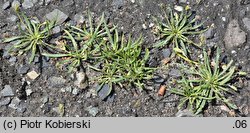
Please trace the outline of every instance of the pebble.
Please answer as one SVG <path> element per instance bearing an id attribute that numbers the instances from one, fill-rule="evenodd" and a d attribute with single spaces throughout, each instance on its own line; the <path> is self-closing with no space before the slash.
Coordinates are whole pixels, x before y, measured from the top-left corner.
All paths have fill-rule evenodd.
<path id="1" fill-rule="evenodd" d="M 10 64 L 13 65 L 16 63 L 17 59 L 16 57 L 11 57 L 9 60 Z"/>
<path id="2" fill-rule="evenodd" d="M 10 85 L 5 85 L 3 90 L 2 90 L 0 94 L 2 95 L 0 96 L 7 97 L 14 96 L 14 95 L 13 91 Z"/>
<path id="3" fill-rule="evenodd" d="M 24 0 L 22 4 L 22 6 L 24 9 L 28 9 L 33 7 L 38 1 L 39 0 Z"/>
<path id="4" fill-rule="evenodd" d="M 226 17 L 222 17 L 222 21 L 226 22 L 224 21 L 226 21 Z"/>
<path id="5" fill-rule="evenodd" d="M 3 106 L 8 105 L 10 103 L 11 99 L 10 97 L 7 97 L 0 100 L 0 107 Z"/>
<path id="6" fill-rule="evenodd" d="M 162 52 L 164 58 L 169 58 L 171 54 L 171 53 L 170 49 L 163 49 Z"/>
<path id="7" fill-rule="evenodd" d="M 178 117 L 194 117 L 195 115 L 190 111 L 186 109 L 184 110 L 180 110 L 175 114 L 177 118 Z"/>
<path id="8" fill-rule="evenodd" d="M 18 113 L 23 113 L 27 110 L 27 106 L 26 103 L 22 102 L 20 102 L 16 109 Z"/>
<path id="9" fill-rule="evenodd" d="M 14 9 L 19 8 L 21 4 L 20 3 L 19 1 L 15 0 L 14 0 L 11 5 L 12 8 Z"/>
<path id="10" fill-rule="evenodd" d="M 90 113 L 89 114 L 95 117 L 99 112 L 99 109 L 96 107 L 89 106 L 89 108 L 88 106 L 86 110 Z"/>
<path id="11" fill-rule="evenodd" d="M 182 12 L 184 9 L 182 6 L 179 6 L 175 5 L 174 8 L 176 11 Z"/>
<path id="12" fill-rule="evenodd" d="M 73 95 L 75 95 L 79 94 L 79 90 L 75 88 L 74 88 L 72 92 Z"/>
<path id="13" fill-rule="evenodd" d="M 47 95 L 45 95 L 41 100 L 43 104 L 46 104 L 49 100 L 49 96 Z"/>
<path id="14" fill-rule="evenodd" d="M 25 90 L 27 95 L 28 96 L 29 96 L 34 92 L 30 89 L 26 89 L 28 90 Z"/>
<path id="15" fill-rule="evenodd" d="M 124 0 L 113 0 L 113 1 L 112 5 L 116 7 L 118 9 L 120 9 L 124 4 Z"/>
<path id="16" fill-rule="evenodd" d="M 57 26 L 53 28 L 52 31 L 53 34 L 57 34 L 61 32 L 61 27 L 59 26 Z"/>
<path id="17" fill-rule="evenodd" d="M 82 14 L 79 13 L 74 16 L 74 20 L 77 24 L 81 24 L 84 23 L 84 18 Z"/>
<path id="18" fill-rule="evenodd" d="M 66 79 L 65 79 L 61 77 L 57 77 L 53 76 L 54 77 L 51 77 L 48 79 L 49 83 L 50 86 L 53 87 L 61 87 L 66 83 Z"/>
<path id="19" fill-rule="evenodd" d="M 9 107 L 13 109 L 17 109 L 18 105 L 20 104 L 21 100 L 19 100 L 16 96 L 13 100 L 12 98 L 10 105 L 9 103 Z"/>
<path id="20" fill-rule="evenodd" d="M 12 15 L 6 19 L 12 22 L 16 22 L 17 20 L 17 16 L 15 15 Z"/>
<path id="21" fill-rule="evenodd" d="M 230 22 L 228 25 L 224 38 L 225 46 L 228 49 L 232 49 L 230 48 L 237 47 L 243 45 L 246 41 L 246 33 L 242 30 L 241 30 L 239 25 L 238 20 L 235 19 L 231 21 Z"/>
<path id="22" fill-rule="evenodd" d="M 181 76 L 181 72 L 177 69 L 171 69 L 169 73 L 170 76 L 176 77 L 180 77 Z"/>
<path id="23" fill-rule="evenodd" d="M 69 6 L 73 6 L 75 4 L 74 0 L 64 0 L 62 3 L 62 4 L 64 7 Z"/>
<path id="24" fill-rule="evenodd" d="M 187 0 L 179 0 L 179 3 L 184 4 L 188 3 L 187 2 Z"/>
<path id="25" fill-rule="evenodd" d="M 209 28 L 204 34 L 207 40 L 208 39 L 212 39 L 214 36 L 214 29 L 213 28 Z"/>
<path id="26" fill-rule="evenodd" d="M 65 88 L 65 92 L 66 91 L 71 93 L 72 92 L 72 88 L 73 87 L 69 86 Z"/>
<path id="27" fill-rule="evenodd" d="M 17 72 L 20 74 L 26 74 L 29 70 L 30 69 L 28 65 L 24 65 L 20 67 L 17 69 Z"/>
<path id="28" fill-rule="evenodd" d="M 130 3 L 135 3 L 135 0 L 129 0 L 132 2 Z"/>
<path id="29" fill-rule="evenodd" d="M 98 93 L 98 95 L 102 100 L 106 99 L 109 95 L 111 90 L 110 89 L 109 85 L 108 84 L 104 84 Z"/>
<path id="30" fill-rule="evenodd" d="M 9 8 L 10 6 L 10 1 L 8 1 L 4 3 L 2 7 L 3 10 L 5 10 Z"/>
<path id="31" fill-rule="evenodd" d="M 146 30 L 147 28 L 146 24 L 142 24 L 142 28 Z"/>
<path id="32" fill-rule="evenodd" d="M 61 11 L 57 9 L 54 9 L 53 11 L 45 15 L 45 16 L 48 20 L 52 21 L 56 20 L 57 25 L 58 24 L 61 24 L 67 20 L 68 19 L 68 15 L 67 15 Z"/>
<path id="33" fill-rule="evenodd" d="M 76 82 L 75 80 L 74 85 L 80 88 L 80 89 L 84 89 L 88 86 L 86 80 L 86 74 L 84 72 L 80 72 L 76 74 Z"/>
<path id="34" fill-rule="evenodd" d="M 248 29 L 246 30 L 250 31 L 250 18 L 243 18 L 243 20 L 242 20 L 244 24 L 244 26 Z"/>
<path id="35" fill-rule="evenodd" d="M 35 80 L 40 74 L 39 75 L 36 71 L 32 70 L 34 71 L 30 71 L 30 72 L 26 74 L 28 78 L 33 79 L 31 80 Z"/>

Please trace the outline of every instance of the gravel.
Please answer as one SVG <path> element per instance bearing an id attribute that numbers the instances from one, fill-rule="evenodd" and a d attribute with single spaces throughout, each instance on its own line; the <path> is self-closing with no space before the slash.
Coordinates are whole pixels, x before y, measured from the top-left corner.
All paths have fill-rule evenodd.
<path id="1" fill-rule="evenodd" d="M 17 69 L 17 72 L 20 74 L 25 74 L 30 70 L 29 65 L 24 65 L 22 66 Z"/>
<path id="2" fill-rule="evenodd" d="M 0 107 L 3 106 L 8 105 L 10 103 L 11 99 L 10 97 L 8 97 L 0 99 Z"/>
<path id="3" fill-rule="evenodd" d="M 13 90 L 12 89 L 10 85 L 5 85 L 3 90 L 0 92 L 1 96 L 6 97 L 14 96 Z"/>
<path id="4" fill-rule="evenodd" d="M 57 87 L 58 88 L 64 86 L 65 82 L 66 84 L 66 79 L 65 79 L 61 77 L 57 77 L 53 76 L 54 77 L 51 77 L 48 79 L 49 83 L 50 86 L 53 87 Z"/>
<path id="5" fill-rule="evenodd" d="M 52 21 L 56 20 L 57 25 L 58 24 L 62 24 L 66 20 L 68 19 L 68 15 L 67 15 L 63 12 L 58 9 L 54 9 L 53 11 L 45 15 L 45 16 L 48 20 Z"/>
<path id="6" fill-rule="evenodd" d="M 9 8 L 11 4 L 10 5 L 10 1 L 8 1 L 4 3 L 2 7 L 3 10 L 5 10 Z"/>
<path id="7" fill-rule="evenodd" d="M 246 27 L 249 32 L 250 30 L 250 18 L 243 18 L 243 22 L 245 27 Z"/>
<path id="8" fill-rule="evenodd" d="M 240 28 L 238 21 L 239 20 L 233 19 L 235 20 L 231 20 L 227 27 L 224 39 L 225 47 L 228 49 L 232 49 L 234 47 L 238 47 L 243 45 L 246 41 L 246 33 L 241 29 Z"/>
<path id="9" fill-rule="evenodd" d="M 38 1 L 39 0 L 24 0 L 22 4 L 22 6 L 24 9 L 28 9 L 33 7 Z"/>

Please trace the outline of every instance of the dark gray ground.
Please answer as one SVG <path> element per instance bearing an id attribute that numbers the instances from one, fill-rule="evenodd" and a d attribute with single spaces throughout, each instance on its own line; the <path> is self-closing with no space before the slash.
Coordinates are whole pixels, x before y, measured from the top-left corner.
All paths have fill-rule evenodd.
<path id="1" fill-rule="evenodd" d="M 13 0 L 1 0 L 0 3 L 0 102 L 0 116 L 103 116 L 190 116 L 190 113 L 184 110 L 178 112 L 177 108 L 179 97 L 172 94 L 167 90 L 165 96 L 158 96 L 157 92 L 161 83 L 167 85 L 171 79 L 177 79 L 179 71 L 171 63 L 167 66 L 157 71 L 154 75 L 163 77 L 155 83 L 146 87 L 147 91 L 139 91 L 135 88 L 127 89 L 115 87 L 115 93 L 104 102 L 95 92 L 97 84 L 83 79 L 85 86 L 81 89 L 75 81 L 79 78 L 77 75 L 84 74 L 79 72 L 75 75 L 67 75 L 67 73 L 54 68 L 55 60 L 44 58 L 36 58 L 34 63 L 28 64 L 26 55 L 17 56 L 7 54 L 6 49 L 12 44 L 1 43 L 3 38 L 18 34 L 18 29 L 17 25 L 18 19 L 11 7 L 14 4 L 19 2 L 28 16 L 37 17 L 41 21 L 45 20 L 45 16 L 57 8 L 65 14 L 68 19 L 64 21 L 73 24 L 86 19 L 86 14 L 89 9 L 95 16 L 99 16 L 104 12 L 107 19 L 112 23 L 118 25 L 118 29 L 126 34 L 131 33 L 136 39 L 141 33 L 144 37 L 144 46 L 151 49 L 151 55 L 149 63 L 152 66 L 159 66 L 163 58 L 163 54 L 166 49 L 158 50 L 150 48 L 157 39 L 151 31 L 153 25 L 152 16 L 158 17 L 162 16 L 160 5 L 165 4 L 184 6 L 188 4 L 205 23 L 205 26 L 212 26 L 205 34 L 206 39 L 207 37 L 206 45 L 210 47 L 217 45 L 223 49 L 223 56 L 234 60 L 236 66 L 246 72 L 250 73 L 250 0 L 202 0 L 198 5 L 196 0 L 179 0 L 179 3 L 174 0 Z M 239 109 L 234 111 L 227 108 L 223 103 L 217 102 L 209 105 L 205 110 L 201 116 L 250 116 L 250 79 L 244 78 L 239 81 L 236 84 L 240 91 L 228 97 L 236 103 Z M 27 73 L 34 71 L 41 75 L 33 80 L 29 79 Z M 87 77 L 92 77 L 96 74 L 88 70 L 86 72 Z M 201 54 L 197 51 L 197 55 Z"/>

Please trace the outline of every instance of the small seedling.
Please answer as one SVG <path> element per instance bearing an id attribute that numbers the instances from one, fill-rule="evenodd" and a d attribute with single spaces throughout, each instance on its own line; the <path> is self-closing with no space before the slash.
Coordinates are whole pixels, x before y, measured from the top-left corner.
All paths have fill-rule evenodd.
<path id="1" fill-rule="evenodd" d="M 211 100 L 215 99 L 223 101 L 227 106 L 233 109 L 237 109 L 236 105 L 232 103 L 225 97 L 225 93 L 232 93 L 232 91 L 237 91 L 237 88 L 230 83 L 235 77 L 237 74 L 234 66 L 232 66 L 233 61 L 231 60 L 228 64 L 221 66 L 220 61 L 219 63 L 220 55 L 220 51 L 218 47 L 215 59 L 212 62 L 209 58 L 206 52 L 204 52 L 204 61 L 196 66 L 197 67 L 186 68 L 185 71 L 188 77 L 189 78 L 182 78 L 185 80 L 183 80 L 185 84 L 181 84 L 181 89 L 175 89 L 171 92 L 187 97 L 182 100 L 181 101 L 180 106 L 182 106 L 183 105 L 185 101 L 189 100 L 189 103 L 191 108 L 196 114 L 200 113 L 203 109 L 205 105 L 205 103 L 211 102 Z M 194 99 L 190 101 L 190 97 Z M 193 106 L 194 101 L 195 105 Z"/>
<path id="2" fill-rule="evenodd" d="M 134 85 L 141 89 L 145 88 L 144 87 L 143 80 L 151 79 L 153 76 L 153 71 L 156 69 L 149 67 L 147 67 L 146 63 L 148 60 L 149 56 L 149 52 L 146 48 L 146 51 L 144 55 L 142 55 L 142 49 L 141 45 L 142 43 L 142 39 L 141 37 L 135 41 L 132 41 L 131 37 L 126 41 L 124 35 L 119 36 L 117 29 L 114 30 L 114 34 L 111 34 L 110 30 L 105 23 L 105 27 L 107 32 L 108 37 L 106 42 L 102 44 L 101 59 L 103 62 L 103 68 L 98 71 L 102 72 L 102 76 L 98 77 L 98 81 L 101 85 L 98 90 L 102 89 L 102 85 L 107 84 L 110 86 L 110 93 L 112 90 L 114 85 L 119 85 L 122 87 L 123 83 L 131 85 Z"/>
<path id="3" fill-rule="evenodd" d="M 89 49 L 87 45 L 80 46 L 74 38 L 69 32 L 70 31 L 64 30 L 66 35 L 64 38 L 69 38 L 71 42 L 72 43 L 69 43 L 63 44 L 62 49 L 61 47 L 62 53 L 58 54 L 41 53 L 43 54 L 41 55 L 47 56 L 53 58 L 60 58 L 64 57 L 64 60 L 59 61 L 57 64 L 58 66 L 62 66 L 63 65 L 68 64 L 68 71 L 69 73 L 73 71 L 76 68 L 80 66 L 81 62 L 87 60 L 88 58 L 89 53 Z"/>
<path id="4" fill-rule="evenodd" d="M 167 45 L 172 44 L 176 53 L 183 55 L 181 56 L 188 59 L 188 54 L 189 52 L 187 44 L 191 44 L 197 47 L 201 47 L 188 38 L 188 36 L 193 35 L 197 35 L 202 33 L 207 30 L 205 29 L 201 29 L 203 25 L 203 23 L 201 23 L 197 25 L 195 23 L 197 19 L 196 18 L 192 18 L 192 13 L 188 13 L 188 11 L 183 11 L 179 14 L 180 13 L 174 12 L 171 8 L 167 8 L 167 13 L 164 8 L 163 10 L 164 16 L 164 20 L 162 21 L 155 19 L 157 23 L 157 28 L 158 32 L 157 32 L 163 40 L 154 45 L 154 47 L 163 47 Z"/>
<path id="5" fill-rule="evenodd" d="M 95 26 L 92 21 L 92 17 L 93 16 L 89 15 L 88 27 L 86 23 L 85 23 L 82 28 L 81 28 L 74 26 L 70 26 L 69 25 L 68 30 L 64 30 L 66 35 L 63 38 L 70 41 L 70 42 L 63 44 L 62 48 L 56 50 L 61 52 L 59 53 L 61 54 L 53 54 L 43 53 L 43 55 L 54 58 L 64 58 L 63 60 L 58 62 L 57 65 L 60 66 L 64 65 L 68 65 L 68 73 L 72 72 L 75 68 L 77 68 L 81 65 L 83 61 L 88 61 L 86 60 L 91 59 L 98 58 L 99 55 L 100 57 L 100 45 L 104 40 L 103 38 L 107 35 L 106 31 L 103 27 L 104 21 L 104 16 L 103 14 L 99 22 L 95 28 Z"/>
<path id="6" fill-rule="evenodd" d="M 31 55 L 29 59 L 29 63 L 31 63 L 34 59 L 35 55 L 39 50 L 39 48 L 44 47 L 52 47 L 44 41 L 49 38 L 50 34 L 50 30 L 55 26 L 55 23 L 50 21 L 47 21 L 43 23 L 40 23 L 30 19 L 24 13 L 20 13 L 18 9 L 16 9 L 16 12 L 19 19 L 21 23 L 19 26 L 19 27 L 21 34 L 20 36 L 16 36 L 9 38 L 4 39 L 3 43 L 4 41 L 5 43 L 12 42 L 15 44 L 9 49 L 9 52 L 14 50 L 15 49 L 22 53 L 29 51 L 31 51 Z M 20 28 L 24 25 L 24 29 Z"/>
<path id="7" fill-rule="evenodd" d="M 103 41 L 103 37 L 106 36 L 107 32 L 106 32 L 105 28 L 103 28 L 104 21 L 105 21 L 104 17 L 104 13 L 101 17 L 100 20 L 95 28 L 92 18 L 92 17 L 89 12 L 88 14 L 88 22 L 84 22 L 86 23 L 81 27 L 73 26 L 69 26 L 68 31 L 69 29 L 69 31 L 75 39 L 77 41 L 83 42 L 89 46 L 99 47 L 100 42 Z M 115 27 L 114 27 L 110 30 L 112 31 Z"/>

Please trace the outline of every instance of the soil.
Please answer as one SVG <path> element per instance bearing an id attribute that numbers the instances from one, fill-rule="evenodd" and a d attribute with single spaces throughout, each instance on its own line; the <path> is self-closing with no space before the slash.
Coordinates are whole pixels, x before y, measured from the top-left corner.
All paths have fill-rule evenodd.
<path id="1" fill-rule="evenodd" d="M 148 84 L 145 90 L 140 91 L 138 88 L 122 88 L 116 87 L 113 94 L 107 100 L 102 100 L 95 91 L 98 83 L 88 81 L 88 87 L 81 89 L 74 85 L 75 78 L 74 74 L 67 74 L 66 72 L 55 67 L 55 61 L 51 59 L 36 57 L 37 61 L 30 64 L 27 63 L 28 55 L 13 55 L 5 56 L 7 49 L 11 44 L 5 43 L 1 43 L 3 38 L 19 34 L 17 25 L 18 19 L 11 21 L 10 16 L 16 15 L 12 8 L 2 9 L 3 5 L 8 1 L 12 2 L 12 0 L 2 0 L 0 4 L 1 9 L 0 18 L 0 92 L 6 85 L 10 85 L 14 93 L 10 98 L 0 97 L 0 103 L 4 100 L 10 101 L 4 105 L 0 105 L 0 116 L 4 117 L 21 116 L 67 116 L 74 117 L 78 116 L 82 117 L 86 116 L 125 117 L 131 116 L 138 117 L 150 116 L 165 117 L 174 117 L 181 113 L 185 117 L 185 111 L 178 111 L 179 96 L 172 94 L 168 91 L 168 84 L 173 79 L 178 79 L 176 76 L 169 74 L 171 70 L 175 70 L 175 59 L 167 66 L 156 71 L 155 75 L 161 77 L 162 81 L 159 83 Z M 149 48 L 151 53 L 149 63 L 152 66 L 160 66 L 163 59 L 162 53 L 163 49 L 155 49 L 151 47 L 158 39 L 152 32 L 151 24 L 154 24 L 152 17 L 156 17 L 160 18 L 163 16 L 160 5 L 165 4 L 184 6 L 188 5 L 196 14 L 201 17 L 201 21 L 205 21 L 204 26 L 214 26 L 213 31 L 213 36 L 207 39 L 207 46 L 216 45 L 223 50 L 223 56 L 233 60 L 236 66 L 243 71 L 250 73 L 250 30 L 244 25 L 243 18 L 250 18 L 250 0 L 203 0 L 199 3 L 195 0 L 184 0 L 184 3 L 173 0 L 52 0 L 48 3 L 39 0 L 30 9 L 21 9 L 29 16 L 36 17 L 40 20 L 45 20 L 45 15 L 56 9 L 58 9 L 70 17 L 64 23 L 74 23 L 74 15 L 80 13 L 86 16 L 87 11 L 91 11 L 96 18 L 104 13 L 109 22 L 118 26 L 118 29 L 127 35 L 130 34 L 135 38 L 141 34 L 144 38 L 143 46 Z M 239 91 L 227 96 L 238 106 L 238 110 L 228 110 L 222 102 L 216 102 L 208 105 L 200 116 L 209 117 L 240 116 L 250 116 L 250 82 L 249 78 L 243 78 L 234 84 L 239 88 Z M 235 18 L 239 21 L 240 27 L 247 35 L 246 42 L 242 45 L 235 47 L 229 49 L 225 47 L 224 38 L 228 23 Z M 26 73 L 20 74 L 20 67 L 26 66 L 29 72 L 33 70 L 40 74 L 35 80 L 29 79 Z M 157 93 L 161 84 L 167 84 L 167 89 L 165 95 L 160 97 Z M 95 76 L 94 71 L 86 70 L 87 77 Z M 61 82 L 54 85 L 51 77 L 57 77 Z M 201 53 L 197 51 L 197 56 Z"/>

